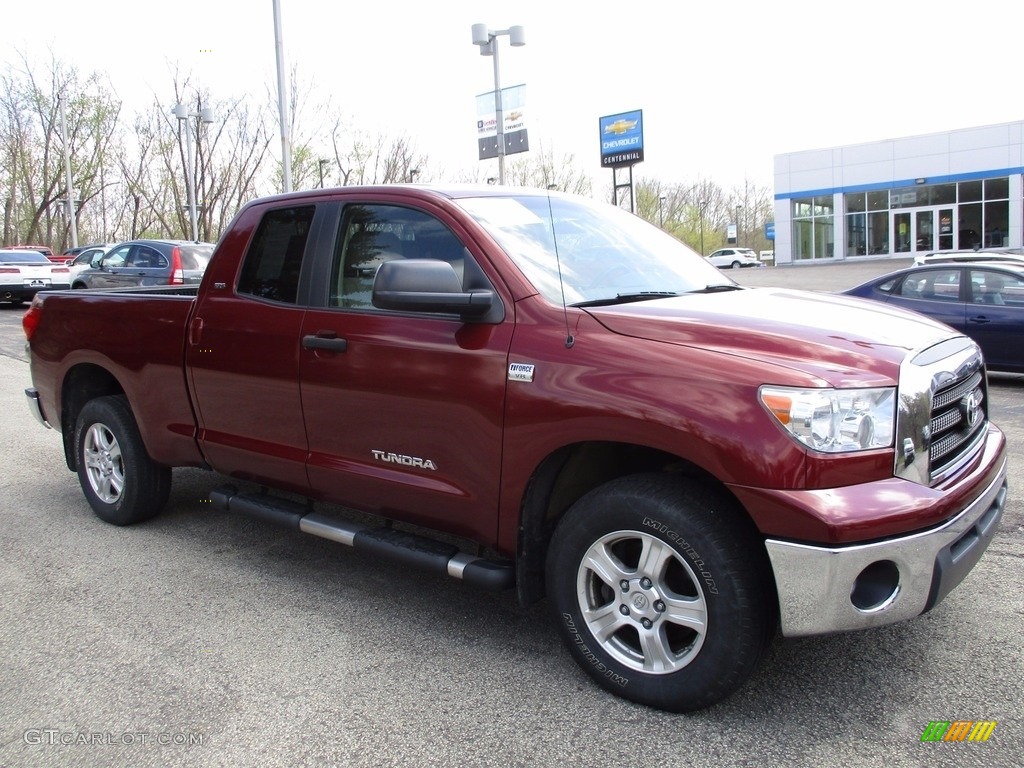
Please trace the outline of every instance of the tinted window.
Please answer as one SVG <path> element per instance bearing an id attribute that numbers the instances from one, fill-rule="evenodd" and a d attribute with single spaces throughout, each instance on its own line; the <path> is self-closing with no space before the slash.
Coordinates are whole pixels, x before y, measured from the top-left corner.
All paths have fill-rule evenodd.
<path id="1" fill-rule="evenodd" d="M 124 265 L 129 252 L 132 246 L 127 245 L 115 249 L 105 256 L 103 260 L 103 266 L 116 268 Z"/>
<path id="2" fill-rule="evenodd" d="M 213 246 L 183 245 L 178 247 L 183 269 L 204 271 L 208 264 L 214 248 Z"/>
<path id="3" fill-rule="evenodd" d="M 291 303 L 296 303 L 302 260 L 315 208 L 310 206 L 271 210 L 263 218 L 245 258 L 237 290 L 242 294 L 247 294 L 270 300 Z"/>
<path id="4" fill-rule="evenodd" d="M 383 262 L 395 259 L 421 258 L 442 260 L 451 264 L 462 281 L 468 253 L 460 240 L 443 224 L 426 213 L 396 206 L 380 205 L 347 205 L 332 269 L 330 307 L 373 308 L 371 300 L 373 283 L 377 268 Z"/>
<path id="5" fill-rule="evenodd" d="M 0 253 L 0 262 L 9 263 L 50 263 L 49 259 L 40 252 L 32 251 L 20 251 L 18 252 L 4 252 Z"/>
<path id="6" fill-rule="evenodd" d="M 1024 306 L 1024 277 L 1014 275 L 1006 273 L 980 269 L 970 269 L 971 300 L 973 303 L 994 305 L 1019 306 Z"/>
<path id="7" fill-rule="evenodd" d="M 898 295 L 929 300 L 942 300 L 954 302 L 960 300 L 960 281 L 961 269 L 957 268 L 938 270 L 930 270 L 909 275 L 895 293 Z"/>
<path id="8" fill-rule="evenodd" d="M 149 246 L 134 246 L 130 254 L 128 264 L 130 266 L 142 269 L 152 269 L 166 267 L 168 262 L 159 252 Z"/>

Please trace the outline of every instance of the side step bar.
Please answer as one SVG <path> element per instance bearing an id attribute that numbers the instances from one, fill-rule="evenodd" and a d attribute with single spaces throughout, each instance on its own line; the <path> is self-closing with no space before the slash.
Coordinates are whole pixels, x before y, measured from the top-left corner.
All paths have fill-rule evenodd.
<path id="1" fill-rule="evenodd" d="M 476 557 L 460 551 L 456 546 L 418 535 L 385 527 L 374 527 L 340 520 L 316 513 L 311 506 L 263 493 L 239 493 L 237 487 L 226 485 L 214 489 L 209 496 L 213 505 L 227 511 L 243 513 L 261 520 L 324 538 L 408 565 L 460 579 L 479 587 L 491 590 L 504 590 L 514 586 L 514 569 L 511 563 Z"/>

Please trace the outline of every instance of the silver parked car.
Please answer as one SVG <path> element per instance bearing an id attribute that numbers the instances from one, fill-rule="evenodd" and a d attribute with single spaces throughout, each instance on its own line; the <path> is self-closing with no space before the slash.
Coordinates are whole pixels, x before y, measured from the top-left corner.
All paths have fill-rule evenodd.
<path id="1" fill-rule="evenodd" d="M 113 288 L 135 286 L 175 285 L 196 284 L 200 281 L 215 247 L 213 243 L 172 240 L 156 240 L 149 239 L 131 241 L 119 244 L 109 250 L 97 261 L 73 277 L 72 288 Z"/>

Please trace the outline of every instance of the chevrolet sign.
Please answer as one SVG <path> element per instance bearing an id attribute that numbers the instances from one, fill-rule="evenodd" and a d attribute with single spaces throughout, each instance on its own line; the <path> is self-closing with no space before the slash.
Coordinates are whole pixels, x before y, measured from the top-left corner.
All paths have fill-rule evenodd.
<path id="1" fill-rule="evenodd" d="M 599 123 L 601 146 L 601 163 L 603 167 L 612 167 L 627 166 L 643 161 L 643 136 L 642 111 L 636 111 L 601 117 Z"/>

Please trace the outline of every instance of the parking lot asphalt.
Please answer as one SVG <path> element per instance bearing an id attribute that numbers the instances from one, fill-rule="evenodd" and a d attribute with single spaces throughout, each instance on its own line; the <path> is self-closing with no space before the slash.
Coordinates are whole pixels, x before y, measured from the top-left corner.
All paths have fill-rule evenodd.
<path id="1" fill-rule="evenodd" d="M 0 766 L 524 766 L 820 766 L 908 768 L 922 766 L 1019 766 L 1024 734 L 1021 686 L 1024 675 L 1024 502 L 1024 378 L 992 376 L 990 413 L 1009 438 L 1011 493 L 1006 513 L 990 549 L 967 579 L 930 613 L 904 623 L 862 632 L 775 641 L 758 673 L 737 695 L 716 707 L 691 715 L 671 715 L 619 700 L 594 687 L 563 650 L 544 604 L 523 610 L 511 593 L 485 593 L 453 580 L 416 573 L 322 539 L 303 536 L 208 508 L 204 499 L 225 478 L 197 470 L 176 470 L 169 508 L 152 522 L 122 529 L 93 517 L 74 477 L 63 464 L 59 436 L 34 422 L 21 394 L 30 381 L 17 308 L 0 307 L 0 410 L 6 455 L 0 481 L 0 646 Z M 887 261 L 862 264 L 765 268 L 732 275 L 743 284 L 837 290 L 895 267 Z M 922 742 L 930 721 L 985 720 L 997 723 L 988 742 Z"/>

